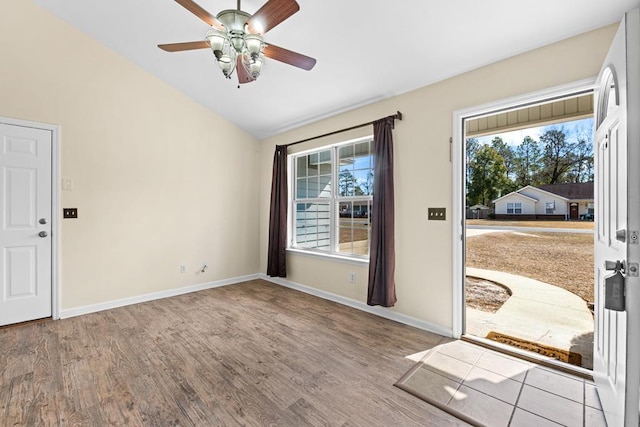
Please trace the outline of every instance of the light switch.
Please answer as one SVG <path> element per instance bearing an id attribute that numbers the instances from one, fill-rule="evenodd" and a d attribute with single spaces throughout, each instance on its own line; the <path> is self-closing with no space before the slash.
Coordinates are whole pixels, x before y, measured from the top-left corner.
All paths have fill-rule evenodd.
<path id="1" fill-rule="evenodd" d="M 62 183 L 62 189 L 65 190 L 73 190 L 73 180 L 70 178 L 63 178 Z"/>
<path id="2" fill-rule="evenodd" d="M 446 208 L 428 208 L 428 220 L 446 220 Z"/>

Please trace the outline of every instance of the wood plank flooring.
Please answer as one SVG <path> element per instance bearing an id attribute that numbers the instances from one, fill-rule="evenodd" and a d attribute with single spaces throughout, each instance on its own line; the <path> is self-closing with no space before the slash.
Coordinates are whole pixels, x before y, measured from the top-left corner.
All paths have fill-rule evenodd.
<path id="1" fill-rule="evenodd" d="M 432 347 L 441 341 L 441 337 L 264 281 L 257 280 L 243 283 L 67 319 L 0 328 L 0 426 L 68 425 L 249 426 L 277 425 L 286 426 L 443 426 L 467 424 L 392 386 L 414 363 L 404 357 Z"/>

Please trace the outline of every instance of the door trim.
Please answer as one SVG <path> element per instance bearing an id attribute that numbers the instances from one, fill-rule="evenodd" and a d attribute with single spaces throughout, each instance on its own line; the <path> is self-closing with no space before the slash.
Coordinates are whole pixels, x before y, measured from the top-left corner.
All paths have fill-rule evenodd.
<path id="1" fill-rule="evenodd" d="M 454 111 L 453 115 L 452 166 L 453 197 L 452 228 L 453 247 L 452 298 L 452 337 L 460 339 L 464 331 L 464 294 L 463 289 L 465 264 L 464 259 L 464 242 L 465 238 L 464 221 L 465 196 L 464 192 L 465 150 L 463 124 L 465 119 L 472 117 L 519 108 L 529 105 L 547 102 L 553 99 L 567 96 L 584 91 L 591 91 L 595 89 L 596 75 L 594 77 L 522 95 Z"/>
<path id="2" fill-rule="evenodd" d="M 60 295 L 60 265 L 61 261 L 60 256 L 61 252 L 60 243 L 61 243 L 60 234 L 61 227 L 60 220 L 60 188 L 61 178 L 60 173 L 61 169 L 60 144 L 60 138 L 61 130 L 59 125 L 55 125 L 5 117 L 0 117 L 0 124 L 4 124 L 45 130 L 51 132 L 51 236 L 51 291 L 52 317 L 55 321 L 60 318 L 60 306 L 61 302 Z"/>

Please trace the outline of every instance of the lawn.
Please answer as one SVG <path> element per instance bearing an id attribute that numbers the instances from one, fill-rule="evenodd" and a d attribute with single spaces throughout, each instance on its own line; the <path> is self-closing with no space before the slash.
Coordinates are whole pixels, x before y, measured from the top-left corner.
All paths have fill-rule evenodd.
<path id="1" fill-rule="evenodd" d="M 541 232 L 528 231 L 526 232 L 497 232 L 468 237 L 466 247 L 466 265 L 470 267 L 506 272 L 531 278 L 563 288 L 581 297 L 588 302 L 594 302 L 594 269 L 593 234 Z M 576 222 L 571 224 L 590 224 L 583 222 Z M 564 221 L 559 224 L 569 224 Z"/>

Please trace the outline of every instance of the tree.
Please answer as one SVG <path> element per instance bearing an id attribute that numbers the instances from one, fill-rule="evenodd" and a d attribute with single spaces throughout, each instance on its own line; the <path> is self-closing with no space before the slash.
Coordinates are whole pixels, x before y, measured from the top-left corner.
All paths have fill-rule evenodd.
<path id="1" fill-rule="evenodd" d="M 478 204 L 491 205 L 492 201 L 501 195 L 509 184 L 504 159 L 493 146 L 485 145 L 478 148 L 475 156 L 469 165 L 469 173 L 470 183 L 467 188 L 467 201 L 468 205 Z"/>
<path id="2" fill-rule="evenodd" d="M 356 179 L 350 171 L 345 169 L 345 170 L 340 171 L 339 176 L 339 192 L 340 196 L 353 196 L 355 191 Z"/>
<path id="3" fill-rule="evenodd" d="M 587 148 L 591 145 L 584 139 L 573 142 L 569 140 L 563 127 L 555 127 L 546 131 L 540 138 L 540 142 L 543 146 L 543 156 L 541 177 L 544 184 L 552 184 L 570 182 L 581 182 L 579 181 L 572 181 L 571 170 L 576 168 L 580 164 L 588 161 L 592 156 L 591 151 Z M 577 178 L 579 179 L 583 169 L 581 167 Z"/>
<path id="4" fill-rule="evenodd" d="M 577 141 L 573 151 L 576 156 L 576 160 L 568 173 L 568 181 L 576 183 L 594 181 L 594 167 L 593 150 L 592 135 L 590 131 L 580 130 L 582 131 L 577 132 Z"/>
<path id="5" fill-rule="evenodd" d="M 528 185 L 540 185 L 539 177 L 541 166 L 541 150 L 537 141 L 526 135 L 521 144 L 517 146 L 515 150 L 514 169 L 516 187 L 521 188 Z"/>
<path id="6" fill-rule="evenodd" d="M 470 176 L 471 168 L 470 170 L 471 163 L 475 157 L 477 152 L 480 147 L 480 145 L 477 138 L 468 138 L 466 141 L 466 152 L 465 150 L 466 161 L 465 166 L 466 164 L 466 181 L 467 189 L 470 184 L 471 180 L 470 181 Z"/>
<path id="7" fill-rule="evenodd" d="M 498 154 L 503 157 L 507 176 L 510 180 L 514 178 L 515 170 L 515 155 L 514 151 L 511 146 L 504 142 L 501 137 L 495 136 L 491 142 L 491 146 L 496 150 Z"/>

